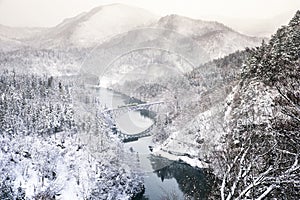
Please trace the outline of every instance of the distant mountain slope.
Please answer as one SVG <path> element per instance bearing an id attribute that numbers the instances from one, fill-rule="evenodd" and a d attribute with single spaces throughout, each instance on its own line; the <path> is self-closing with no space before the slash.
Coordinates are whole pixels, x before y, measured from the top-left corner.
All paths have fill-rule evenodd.
<path id="1" fill-rule="evenodd" d="M 148 63 L 149 65 L 158 64 L 162 66 L 173 66 L 184 65 L 178 57 L 189 62 L 191 67 L 187 67 L 181 72 L 185 73 L 190 71 L 201 64 L 208 62 L 216 58 L 222 57 L 239 50 L 249 47 L 257 46 L 261 43 L 262 38 L 251 37 L 243 35 L 218 22 L 212 22 L 192 19 L 176 15 L 170 15 L 159 19 L 149 27 L 142 27 L 117 35 L 101 44 L 95 49 L 90 57 L 86 59 L 86 62 L 83 66 L 83 71 L 89 73 L 94 73 L 108 75 L 110 82 L 114 82 L 120 78 L 110 78 L 119 73 L 117 69 L 111 69 L 107 66 L 114 67 L 119 67 L 112 64 L 117 62 L 119 66 L 133 66 L 132 59 L 139 56 L 137 50 L 139 50 L 142 55 L 145 48 L 150 48 L 157 52 L 147 56 L 149 58 L 141 60 L 140 63 L 135 62 L 134 65 L 143 66 Z M 169 51 L 169 58 L 173 57 L 173 61 L 161 62 L 157 61 L 165 61 L 162 51 Z M 127 59 L 123 59 L 124 56 L 130 54 Z M 124 72 L 123 74 L 118 77 L 124 77 Z M 130 52 L 135 51 L 134 55 Z M 128 70 L 125 73 L 130 73 Z"/>
<path id="2" fill-rule="evenodd" d="M 170 30 L 194 40 L 200 47 L 204 49 L 211 59 L 222 57 L 238 50 L 242 50 L 246 47 L 251 47 L 258 46 L 263 38 L 250 37 L 243 35 L 220 23 L 193 19 L 177 15 L 170 15 L 160 18 L 143 9 L 119 4 L 108 5 L 97 7 L 87 13 L 83 13 L 75 17 L 67 19 L 58 25 L 44 32 L 40 37 L 33 40 L 33 44 L 40 44 L 44 47 L 90 47 L 101 44 L 105 41 L 108 42 L 113 37 L 138 28 L 154 28 Z M 167 38 L 166 32 L 161 32 L 161 37 Z M 150 31 L 148 35 L 152 33 Z"/>
<path id="3" fill-rule="evenodd" d="M 177 15 L 170 15 L 160 19 L 156 26 L 172 30 L 192 38 L 198 42 L 199 46 L 203 47 L 212 59 L 222 57 L 234 52 L 238 50 L 242 50 L 246 47 L 252 47 L 257 46 L 261 43 L 262 39 L 257 37 L 252 37 L 241 34 L 226 26 L 220 23 L 216 22 L 197 20 Z"/>
<path id="4" fill-rule="evenodd" d="M 13 27 L 5 26 L 0 24 L 0 37 L 4 37 L 10 39 L 18 40 L 22 40 L 30 38 L 39 34 L 47 29 L 48 28 L 29 28 L 23 27 L 25 28 L 17 27 Z"/>
<path id="5" fill-rule="evenodd" d="M 181 66 L 180 69 L 183 73 L 188 72 L 199 65 L 248 47 L 258 46 L 261 42 L 262 38 L 251 37 L 243 35 L 220 23 L 193 19 L 176 15 L 171 15 L 160 18 L 143 9 L 128 6 L 121 4 L 110 4 L 112 5 L 101 6 L 72 18 L 67 19 L 55 27 L 44 29 L 26 29 L 5 27 L 0 26 L 0 46 L 2 51 L 19 50 L 21 47 L 28 46 L 36 50 L 41 49 L 61 49 L 66 52 L 70 49 L 81 49 L 87 57 L 79 58 L 86 61 L 82 64 L 82 72 L 98 75 L 103 74 L 111 74 L 109 67 L 114 67 L 130 65 L 135 65 L 132 69 L 139 66 L 145 66 L 145 69 L 149 69 L 149 65 L 154 67 L 167 65 L 167 67 Z M 143 61 L 139 62 L 133 61 L 131 57 L 143 57 Z M 115 73 L 119 73 L 118 69 L 113 69 Z M 65 71 L 75 71 L 72 69 L 65 69 Z M 14 52 L 12 52 L 9 56 L 14 57 Z M 147 49 L 147 55 L 145 55 L 145 49 Z M 23 60 L 28 60 L 24 56 Z M 91 53 L 90 49 L 94 49 Z M 149 49 L 153 49 L 152 53 Z"/>
<path id="6" fill-rule="evenodd" d="M 143 65 L 146 70 L 149 65 L 159 65 L 162 67 L 166 67 L 176 68 L 183 73 L 190 71 L 199 64 L 209 61 L 210 57 L 203 48 L 196 43 L 193 39 L 169 30 L 156 28 L 140 28 L 116 36 L 93 49 L 82 66 L 82 71 L 86 73 L 101 75 L 100 78 L 107 77 L 111 80 L 113 76 L 119 74 L 127 75 Z M 127 66 L 126 71 L 122 70 L 122 66 Z"/>
<path id="7" fill-rule="evenodd" d="M 176 31 L 182 34 L 190 36 L 201 36 L 211 32 L 218 31 L 226 30 L 229 31 L 233 31 L 233 30 L 218 22 L 200 20 L 198 19 L 193 19 L 186 17 L 174 14 L 170 15 L 168 15 L 164 17 L 160 18 L 156 25 L 157 27 L 161 27 L 175 31 Z"/>
<path id="8" fill-rule="evenodd" d="M 151 23 L 155 22 L 158 17 L 143 9 L 124 5 L 122 4 L 113 4 L 97 7 L 86 13 L 83 13 L 73 18 L 66 19 L 60 24 L 50 29 L 45 35 L 41 37 L 41 40 L 45 40 L 46 44 L 54 45 L 59 46 L 68 45 L 80 47 L 87 47 L 96 45 L 101 43 L 105 40 L 111 37 L 116 35 L 133 29 L 139 27 L 143 26 L 147 26 Z"/>
<path id="9" fill-rule="evenodd" d="M 6 26 L 0 24 L 0 51 L 7 51 L 16 50 L 27 45 L 26 41 L 41 34 L 42 32 L 46 30 L 46 28 L 18 28 Z"/>
<path id="10" fill-rule="evenodd" d="M 12 39 L 1 36 L 0 37 L 0 51 L 4 51 L 5 52 L 14 50 L 18 49 L 24 45 L 23 43 L 17 40 Z"/>
<path id="11" fill-rule="evenodd" d="M 111 5 L 98 7 L 88 12 L 66 20 L 57 26 L 52 28 L 41 38 L 42 42 L 48 45 L 61 46 L 67 45 L 79 47 L 89 47 L 98 45 L 105 41 L 109 42 L 110 38 L 127 32 L 137 28 L 150 28 L 148 27 L 170 30 L 191 38 L 209 54 L 211 59 L 225 56 L 238 50 L 242 50 L 246 47 L 252 47 L 257 46 L 261 43 L 262 38 L 251 37 L 243 35 L 220 23 L 193 19 L 176 15 L 170 15 L 157 19 L 159 18 L 145 10 L 120 4 L 113 4 Z M 160 37 L 167 37 L 166 32 L 162 32 Z"/>

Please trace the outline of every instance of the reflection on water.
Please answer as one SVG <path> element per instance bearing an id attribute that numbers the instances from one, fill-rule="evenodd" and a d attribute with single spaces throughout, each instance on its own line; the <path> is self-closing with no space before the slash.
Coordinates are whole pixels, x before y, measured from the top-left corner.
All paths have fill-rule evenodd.
<path id="1" fill-rule="evenodd" d="M 180 190 L 184 193 L 186 198 L 191 199 L 207 199 L 207 196 L 210 191 L 210 189 L 208 179 L 203 171 L 199 169 L 195 168 L 192 167 L 184 163 L 178 162 L 173 162 L 173 163 L 165 167 L 155 171 L 156 175 L 163 181 L 167 179 L 175 179 L 178 184 Z M 154 165 L 158 162 L 154 161 L 162 158 L 152 157 L 151 156 L 150 160 L 155 160 L 150 162 Z"/>
<path id="2" fill-rule="evenodd" d="M 149 159 L 153 165 L 153 169 L 158 168 L 157 164 L 160 164 L 160 162 L 169 162 L 169 164 L 164 167 L 152 172 L 147 172 L 144 177 L 145 185 L 145 191 L 143 195 L 139 197 L 135 198 L 135 200 L 143 200 L 147 199 L 152 200 L 169 199 L 176 200 L 176 199 L 180 200 L 184 199 L 195 200 L 203 200 L 207 199 L 210 191 L 210 183 L 207 181 L 208 179 L 201 169 L 194 168 L 184 163 L 178 162 L 171 162 L 166 159 L 160 157 L 152 156 Z"/>
<path id="3" fill-rule="evenodd" d="M 138 154 L 140 165 L 141 171 L 144 172 L 144 177 L 145 191 L 143 195 L 136 198 L 136 200 L 142 200 L 146 199 L 153 200 L 170 199 L 174 200 L 189 199 L 201 200 L 206 199 L 210 188 L 208 179 L 203 172 L 202 169 L 194 168 L 184 163 L 171 161 L 171 160 L 162 157 L 151 155 L 150 151 L 149 146 L 153 145 L 152 140 L 152 136 L 146 137 L 133 142 L 125 143 L 125 148 L 129 149 L 134 152 Z"/>
<path id="4" fill-rule="evenodd" d="M 131 111 L 122 115 L 116 119 L 116 124 L 122 133 L 131 134 L 137 134 L 145 130 L 154 124 L 154 122 L 151 118 L 147 117 L 140 112 L 142 111 Z"/>

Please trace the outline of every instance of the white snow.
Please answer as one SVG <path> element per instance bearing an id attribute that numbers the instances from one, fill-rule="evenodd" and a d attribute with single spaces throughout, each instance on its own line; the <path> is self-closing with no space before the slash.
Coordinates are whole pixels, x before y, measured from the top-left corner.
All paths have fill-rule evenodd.
<path id="1" fill-rule="evenodd" d="M 157 156 L 161 156 L 170 160 L 177 161 L 182 161 L 188 164 L 193 167 L 203 168 L 207 168 L 210 166 L 206 163 L 201 161 L 197 158 L 190 158 L 186 156 L 178 156 L 167 152 L 157 148 L 157 147 L 153 149 L 153 154 Z"/>
<path id="2" fill-rule="evenodd" d="M 101 190 L 105 186 L 107 195 L 115 195 L 121 199 L 128 199 L 129 195 L 124 192 L 125 188 L 129 188 L 138 187 L 134 181 L 140 180 L 137 176 L 134 180 L 130 171 L 123 170 L 121 167 L 117 168 L 108 162 L 113 158 L 109 158 L 109 152 L 100 154 L 104 157 L 97 157 L 95 153 L 91 153 L 87 145 L 82 144 L 74 137 L 67 137 L 64 132 L 62 132 L 48 138 L 32 136 L 17 136 L 11 141 L 3 137 L 0 138 L 0 143 L 2 147 L 0 153 L 1 170 L 7 171 L 7 173 L 0 173 L 1 177 L 7 175 L 13 180 L 14 187 L 13 189 L 15 192 L 20 185 L 26 193 L 26 198 L 33 199 L 37 194 L 50 190 L 52 194 L 56 194 L 56 198 L 64 200 L 75 199 L 86 199 L 94 188 Z M 118 182 L 113 185 L 107 185 L 107 180 L 117 181 L 117 179 L 112 179 L 116 176 L 124 176 L 123 180 L 125 184 L 121 187 Z M 53 179 L 45 176 L 44 180 L 42 179 L 43 173 L 50 174 L 55 171 L 55 178 Z M 99 172 L 103 180 L 98 180 Z M 26 151 L 30 157 L 24 157 Z M 132 187 L 127 185 L 131 181 Z M 64 143 L 60 143 L 64 137 Z M 78 149 L 79 144 L 82 148 Z M 58 145 L 65 146 L 62 148 Z M 123 191 L 117 191 L 121 189 Z"/>

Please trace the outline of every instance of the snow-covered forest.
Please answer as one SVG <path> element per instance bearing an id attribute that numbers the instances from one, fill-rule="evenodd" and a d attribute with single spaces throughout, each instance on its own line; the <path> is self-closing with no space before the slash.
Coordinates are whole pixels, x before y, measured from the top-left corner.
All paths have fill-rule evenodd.
<path id="1" fill-rule="evenodd" d="M 84 109 L 78 108 L 75 97 L 72 93 L 76 90 L 72 82 L 64 82 L 52 77 L 17 74 L 13 71 L 4 71 L 0 77 L 1 96 L 0 101 L 1 110 L 0 163 L 1 170 L 0 199 L 7 199 L 55 199 L 59 198 L 64 199 L 127 199 L 143 190 L 141 177 L 137 174 L 132 172 L 120 159 L 124 159 L 120 142 L 96 115 L 97 112 L 92 112 L 88 108 L 100 106 L 100 102 L 91 96 L 84 95 L 84 101 L 86 105 Z M 133 163 L 136 158 L 132 156 Z"/>

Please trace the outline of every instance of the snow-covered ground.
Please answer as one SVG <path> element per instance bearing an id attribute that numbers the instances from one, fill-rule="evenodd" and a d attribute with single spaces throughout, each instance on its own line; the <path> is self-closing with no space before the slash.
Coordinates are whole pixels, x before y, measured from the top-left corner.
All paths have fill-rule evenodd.
<path id="1" fill-rule="evenodd" d="M 27 136 L 16 136 L 12 138 L 1 136 L 0 140 L 1 146 L 0 152 L 1 172 L 1 180 L 5 180 L 9 177 L 6 183 L 7 186 L 12 185 L 14 194 L 17 194 L 19 186 L 24 191 L 26 198 L 32 199 L 40 195 L 46 198 L 54 197 L 57 199 L 84 199 L 88 198 L 105 199 L 128 199 L 135 193 L 141 192 L 142 188 L 142 181 L 137 175 L 132 173 L 128 167 L 124 168 L 121 163 L 120 165 L 115 165 L 110 162 L 116 159 L 114 154 L 109 152 L 101 153 L 102 157 L 96 157 L 87 144 L 82 143 L 80 139 L 73 136 L 68 136 L 67 133 L 62 132 L 49 137 Z M 1 186 L 4 187 L 2 182 Z"/>

